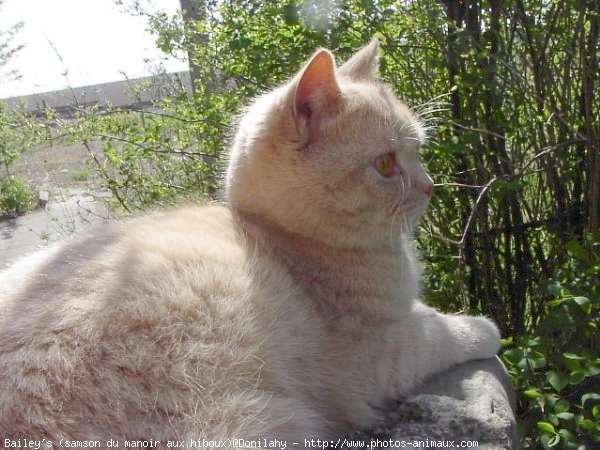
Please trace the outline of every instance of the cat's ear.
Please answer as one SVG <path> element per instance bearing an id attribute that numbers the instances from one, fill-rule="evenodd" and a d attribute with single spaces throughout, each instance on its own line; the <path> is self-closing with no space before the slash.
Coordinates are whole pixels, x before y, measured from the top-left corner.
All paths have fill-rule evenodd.
<path id="1" fill-rule="evenodd" d="M 356 53 L 338 69 L 338 73 L 349 77 L 357 81 L 373 79 L 379 73 L 379 44 L 378 40 L 374 38 L 371 42 Z"/>
<path id="2" fill-rule="evenodd" d="M 328 50 L 320 49 L 311 59 L 305 67 L 299 74 L 294 93 L 293 110 L 294 119 L 298 132 L 302 135 L 309 137 L 315 133 L 321 120 L 336 113 L 339 109 L 341 96 L 335 75 L 335 63 L 333 55 Z"/>

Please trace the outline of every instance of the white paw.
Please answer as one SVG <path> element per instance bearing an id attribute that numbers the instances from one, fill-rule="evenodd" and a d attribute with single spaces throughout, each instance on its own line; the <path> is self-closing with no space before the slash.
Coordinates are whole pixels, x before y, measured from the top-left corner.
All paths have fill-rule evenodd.
<path id="1" fill-rule="evenodd" d="M 477 359 L 490 358 L 496 355 L 500 349 L 500 334 L 496 325 L 486 317 L 479 316 L 477 317 L 463 317 L 466 319 L 465 324 L 466 328 L 465 343 L 465 347 L 470 350 L 470 355 L 471 359 Z"/>

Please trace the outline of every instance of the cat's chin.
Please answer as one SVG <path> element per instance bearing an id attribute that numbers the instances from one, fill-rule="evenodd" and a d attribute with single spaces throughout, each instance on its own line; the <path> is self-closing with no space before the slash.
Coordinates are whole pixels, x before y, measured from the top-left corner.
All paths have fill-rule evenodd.
<path id="1" fill-rule="evenodd" d="M 409 225 L 410 229 L 414 229 L 426 211 L 429 202 L 409 201 L 411 202 L 403 202 L 399 203 L 392 208 L 391 216 L 393 221 L 398 221 L 401 226 Z"/>

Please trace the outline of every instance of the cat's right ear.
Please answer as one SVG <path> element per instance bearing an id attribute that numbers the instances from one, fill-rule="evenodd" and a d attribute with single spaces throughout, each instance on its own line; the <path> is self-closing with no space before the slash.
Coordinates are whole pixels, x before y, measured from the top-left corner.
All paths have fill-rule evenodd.
<path id="1" fill-rule="evenodd" d="M 335 75 L 335 63 L 333 55 L 327 50 L 321 49 L 315 54 L 298 76 L 295 87 L 292 111 L 296 130 L 306 143 L 317 138 L 320 123 L 323 119 L 336 113 L 340 108 L 341 96 Z"/>
<path id="2" fill-rule="evenodd" d="M 358 81 L 367 80 L 371 80 L 377 76 L 379 69 L 379 42 L 375 37 L 369 44 L 362 48 L 339 68 L 339 73 Z"/>

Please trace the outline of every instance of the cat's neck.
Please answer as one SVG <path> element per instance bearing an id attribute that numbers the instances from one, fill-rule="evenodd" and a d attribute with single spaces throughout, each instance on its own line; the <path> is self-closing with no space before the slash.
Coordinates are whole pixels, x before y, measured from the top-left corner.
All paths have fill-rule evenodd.
<path id="1" fill-rule="evenodd" d="M 394 245 L 385 245 L 375 248 L 333 246 L 321 240 L 292 233 L 249 214 L 238 213 L 242 225 L 251 239 L 256 240 L 270 251 L 280 264 L 285 266 L 294 280 L 305 293 L 314 306 L 332 322 L 358 322 L 369 325 L 393 320 L 400 310 L 400 303 L 412 300 L 416 294 L 415 275 L 400 240 Z"/>

